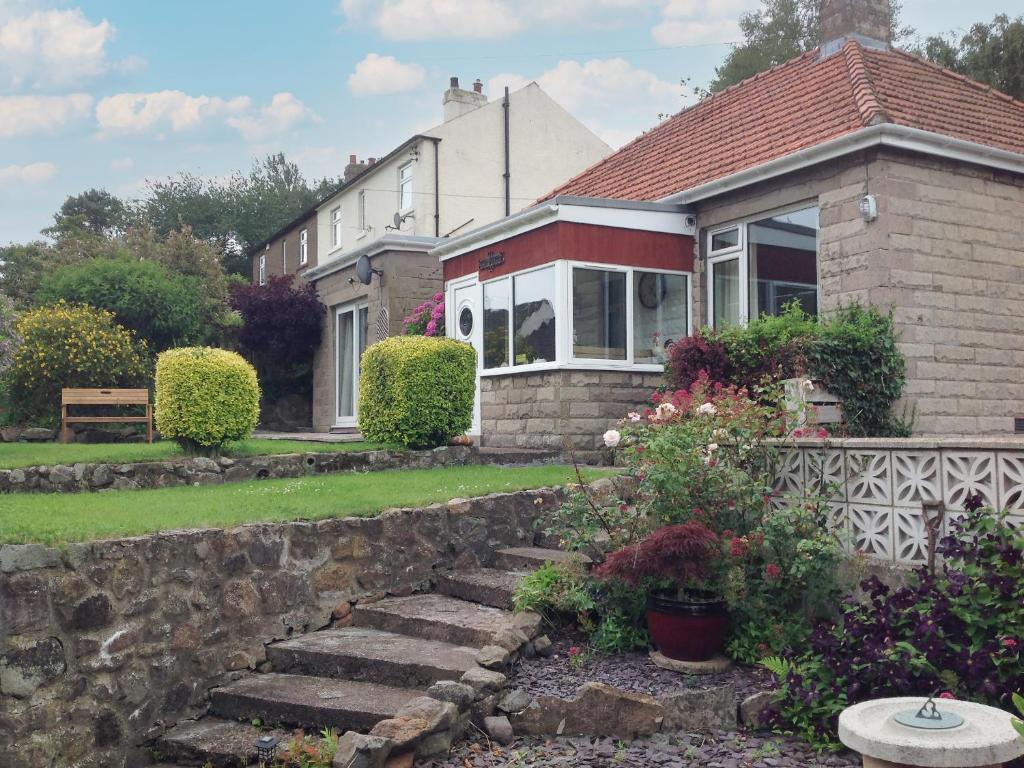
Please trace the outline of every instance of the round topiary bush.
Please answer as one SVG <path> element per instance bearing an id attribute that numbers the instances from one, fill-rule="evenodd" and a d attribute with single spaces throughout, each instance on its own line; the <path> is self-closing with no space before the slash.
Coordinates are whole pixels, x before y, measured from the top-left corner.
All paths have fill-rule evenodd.
<path id="1" fill-rule="evenodd" d="M 260 390 L 256 373 L 252 365 L 236 353 L 221 349 L 205 347 L 188 347 L 169 350 L 159 354 L 156 367 L 156 391 L 155 414 L 156 426 L 162 436 L 176 440 L 189 453 L 208 455 L 218 453 L 224 443 L 247 438 L 258 423 L 259 415 Z"/>
<path id="2" fill-rule="evenodd" d="M 16 330 L 20 340 L 8 373 L 9 394 L 14 420 L 19 423 L 53 427 L 59 422 L 62 388 L 137 387 L 148 386 L 150 364 L 145 343 L 136 339 L 134 334 L 116 323 L 112 313 L 90 307 L 59 302 L 53 305 L 26 312 L 17 321 Z"/>
<path id="3" fill-rule="evenodd" d="M 403 336 L 386 339 L 368 348 L 362 358 L 359 401 L 359 425 L 364 438 L 373 441 L 399 444 L 414 448 L 430 448 L 445 444 L 450 438 L 464 433 L 471 427 L 476 383 L 476 354 L 472 346 L 451 339 L 420 336 Z"/>

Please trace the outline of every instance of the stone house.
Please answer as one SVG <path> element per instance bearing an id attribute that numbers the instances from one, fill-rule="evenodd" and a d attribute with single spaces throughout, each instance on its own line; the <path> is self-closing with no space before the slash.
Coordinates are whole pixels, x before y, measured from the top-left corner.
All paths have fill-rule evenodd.
<path id="1" fill-rule="evenodd" d="M 661 372 L 663 345 L 702 326 L 742 323 L 796 298 L 811 312 L 824 312 L 855 301 L 893 308 L 908 366 L 907 402 L 915 407 L 920 435 L 1007 434 L 1024 426 L 1024 103 L 890 46 L 887 0 L 825 0 L 820 47 L 697 103 L 644 134 L 552 192 L 533 209 L 443 242 L 433 252 L 442 262 L 449 309 L 449 334 L 476 344 L 481 355 L 478 425 L 484 446 L 556 447 L 569 435 L 578 448 L 593 448 L 609 423 L 646 398 Z"/>
<path id="2" fill-rule="evenodd" d="M 455 77 L 443 97 L 444 120 L 440 125 L 409 138 L 385 156 L 360 162 L 352 155 L 341 184 L 315 205 L 249 252 L 254 283 L 276 274 L 292 274 L 315 285 L 328 310 L 322 343 L 314 361 L 312 425 L 317 431 L 356 430 L 360 354 L 368 344 L 402 331 L 402 321 L 414 307 L 442 289 L 440 264 L 427 253 L 444 237 L 518 212 L 554 186 L 579 173 L 610 153 L 612 149 L 547 95 L 535 82 L 490 102 L 479 79 L 470 90 L 461 89 Z M 360 281 L 356 267 L 362 256 L 372 268 L 368 284 Z"/>

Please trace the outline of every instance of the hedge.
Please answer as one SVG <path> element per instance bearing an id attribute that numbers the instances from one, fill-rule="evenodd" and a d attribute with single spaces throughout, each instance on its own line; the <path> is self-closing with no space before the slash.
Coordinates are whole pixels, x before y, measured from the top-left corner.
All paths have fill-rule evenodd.
<path id="1" fill-rule="evenodd" d="M 445 444 L 450 438 L 464 433 L 471 427 L 476 385 L 476 352 L 471 346 L 451 339 L 420 336 L 403 336 L 386 339 L 368 348 L 362 358 L 359 400 L 359 425 L 364 438 L 372 442 L 395 443 L 414 448 L 430 448 Z"/>

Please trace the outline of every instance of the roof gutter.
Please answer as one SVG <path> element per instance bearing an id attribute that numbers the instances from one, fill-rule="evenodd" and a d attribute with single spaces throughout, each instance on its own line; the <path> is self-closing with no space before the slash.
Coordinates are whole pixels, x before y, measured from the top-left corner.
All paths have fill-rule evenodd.
<path id="1" fill-rule="evenodd" d="M 372 257 L 383 252 L 409 252 L 428 253 L 438 241 L 438 238 L 426 236 L 402 235 L 389 233 L 357 249 L 312 268 L 304 272 L 304 277 L 310 282 L 314 282 L 338 271 L 354 265 L 362 255 Z"/>
<path id="2" fill-rule="evenodd" d="M 472 242 L 475 247 L 482 247 L 503 238 L 508 232 L 548 219 L 556 220 L 558 211 L 558 205 L 552 202 L 543 204 L 526 209 L 511 216 L 500 219 L 492 223 L 473 230 L 465 235 L 453 238 L 433 249 L 432 254 L 442 260 L 456 251 L 464 250 L 467 243 Z"/>
<path id="3" fill-rule="evenodd" d="M 768 162 L 662 198 L 661 202 L 690 203 L 716 196 L 873 147 L 886 146 L 994 168 L 1024 175 L 1024 155 L 936 133 L 890 123 L 884 123 L 866 128 Z"/>

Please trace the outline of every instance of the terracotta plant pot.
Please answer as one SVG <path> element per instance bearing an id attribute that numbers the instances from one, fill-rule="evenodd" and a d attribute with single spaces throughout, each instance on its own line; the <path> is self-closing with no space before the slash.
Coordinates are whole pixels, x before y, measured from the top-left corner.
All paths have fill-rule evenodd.
<path id="1" fill-rule="evenodd" d="M 649 596 L 646 615 L 649 632 L 656 647 L 665 656 L 672 659 L 687 661 L 705 661 L 722 652 L 729 626 L 729 621 L 725 601 L 712 595 L 694 595 L 692 599 L 681 600 L 663 593 L 656 593 Z"/>

